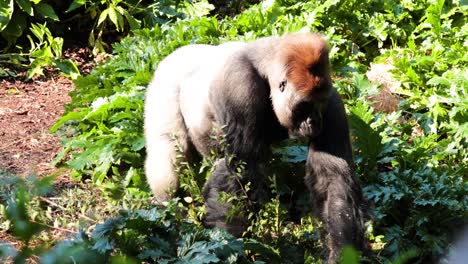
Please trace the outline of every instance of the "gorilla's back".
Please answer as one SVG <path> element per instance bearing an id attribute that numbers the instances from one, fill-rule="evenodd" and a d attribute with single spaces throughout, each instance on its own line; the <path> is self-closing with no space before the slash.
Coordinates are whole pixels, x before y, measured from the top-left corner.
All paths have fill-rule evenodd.
<path id="1" fill-rule="evenodd" d="M 191 45 L 183 47 L 176 51 L 180 54 L 175 56 L 177 58 L 186 58 L 185 63 L 180 62 L 176 65 L 183 66 L 175 71 L 180 72 L 179 79 L 179 98 L 182 115 L 186 126 L 190 128 L 188 132 L 191 139 L 199 139 L 192 142 L 200 153 L 208 154 L 209 148 L 212 144 L 210 137 L 214 120 L 212 105 L 210 101 L 210 88 L 213 81 L 219 74 L 225 63 L 229 61 L 230 56 L 239 51 L 245 46 L 245 43 L 237 42 L 229 42 L 218 46 L 204 45 Z"/>

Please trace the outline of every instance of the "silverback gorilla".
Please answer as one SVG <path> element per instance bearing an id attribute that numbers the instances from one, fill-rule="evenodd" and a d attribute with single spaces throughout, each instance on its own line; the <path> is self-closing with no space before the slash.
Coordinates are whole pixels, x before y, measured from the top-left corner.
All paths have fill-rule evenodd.
<path id="1" fill-rule="evenodd" d="M 337 92 L 331 85 L 327 44 L 318 34 L 296 33 L 278 37 L 265 37 L 249 43 L 229 42 L 218 46 L 204 45 L 190 45 L 179 48 L 160 63 L 152 81 L 147 90 L 145 105 L 145 129 L 147 157 L 145 168 L 148 182 L 156 198 L 160 201 L 170 199 L 169 191 L 178 188 L 178 177 L 173 168 L 176 154 L 174 138 L 188 159 L 193 148 L 203 155 L 209 155 L 211 148 L 217 146 L 211 136 L 214 126 L 220 126 L 227 143 L 226 156 L 232 156 L 246 165 L 241 181 L 232 178 L 234 165 L 225 158 L 218 160 L 212 173 L 205 185 L 203 193 L 207 211 L 205 226 L 223 228 L 238 235 L 244 227 L 242 223 L 226 223 L 225 215 L 231 206 L 218 200 L 220 191 L 237 195 L 241 190 L 241 184 L 251 182 L 253 190 L 261 190 L 263 179 L 262 168 L 267 160 L 271 143 L 293 136 L 307 138 L 310 142 L 306 168 L 306 184 L 310 192 L 315 211 L 321 218 L 328 230 L 329 262 L 335 262 L 344 244 L 352 244 L 359 249 L 363 249 L 362 196 L 360 187 L 352 174 L 352 155 L 348 127 L 343 104 Z"/>

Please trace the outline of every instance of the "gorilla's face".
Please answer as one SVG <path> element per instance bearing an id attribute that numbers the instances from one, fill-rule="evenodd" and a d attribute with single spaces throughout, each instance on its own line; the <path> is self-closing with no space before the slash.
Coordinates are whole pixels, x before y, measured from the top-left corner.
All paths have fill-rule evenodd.
<path id="1" fill-rule="evenodd" d="M 290 136 L 313 137 L 319 135 L 322 125 L 322 113 L 331 95 L 332 88 L 330 74 L 330 69 L 327 45 L 325 41 L 318 35 L 311 35 L 297 34 L 292 38 L 284 41 L 280 46 L 278 59 L 275 63 L 274 67 L 276 71 L 270 86 L 272 102 L 275 113 L 279 121 L 289 132 Z"/>
<path id="2" fill-rule="evenodd" d="M 279 121 L 284 127 L 288 129 L 290 136 L 305 137 L 315 137 L 320 133 L 322 126 L 322 114 L 327 104 L 332 91 L 330 82 L 326 81 L 318 82 L 321 86 L 306 90 L 298 90 L 294 84 L 286 79 L 282 80 L 276 89 L 271 89 L 273 107 Z"/>

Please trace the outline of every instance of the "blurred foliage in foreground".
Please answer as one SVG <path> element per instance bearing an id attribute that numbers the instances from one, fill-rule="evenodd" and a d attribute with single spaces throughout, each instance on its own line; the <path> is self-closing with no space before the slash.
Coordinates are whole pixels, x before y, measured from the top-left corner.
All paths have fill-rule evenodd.
<path id="1" fill-rule="evenodd" d="M 143 173 L 144 147 L 142 112 L 145 88 L 160 60 L 179 46 L 194 43 L 219 43 L 232 40 L 248 41 L 260 37 L 304 30 L 321 32 L 329 39 L 335 84 L 344 97 L 352 133 L 357 174 L 363 186 L 366 198 L 371 202 L 372 221 L 369 225 L 369 236 L 379 262 L 412 255 L 414 263 L 435 263 L 448 251 L 453 233 L 467 221 L 468 129 L 468 39 L 468 5 L 457 1 L 284 1 L 277 0 L 252 6 L 235 17 L 222 19 L 206 16 L 181 18 L 169 23 L 135 31 L 113 47 L 113 57 L 98 67 L 88 76 L 78 77 L 66 114 L 51 129 L 69 136 L 64 142 L 65 149 L 55 160 L 73 169 L 75 179 L 91 179 L 117 200 L 124 195 L 143 195 L 148 193 Z M 307 200 L 296 187 L 301 183 L 300 173 L 293 177 L 281 177 L 292 174 L 290 169 L 303 165 L 304 151 L 299 147 L 285 145 L 275 148 L 275 158 L 271 163 L 271 199 L 253 219 L 250 236 L 262 250 L 260 259 L 314 263 L 322 247 L 318 241 L 319 226 L 307 213 Z M 205 166 L 194 168 L 182 164 L 184 177 L 202 177 L 185 183 L 183 200 L 171 203 L 166 209 L 128 213 L 107 223 L 109 234 L 121 228 L 113 242 L 105 241 L 97 247 L 114 256 L 126 256 L 140 260 L 167 257 L 146 251 L 146 243 L 159 243 L 158 237 L 126 252 L 125 242 L 136 243 L 136 239 L 150 235 L 165 236 L 168 229 L 159 229 L 161 220 L 166 227 L 178 226 L 177 210 L 186 210 L 186 216 L 196 224 L 203 213 L 198 190 L 210 169 Z M 242 259 L 244 250 L 255 255 L 258 251 L 244 247 L 249 240 L 236 240 L 221 232 L 219 238 L 225 246 L 207 244 L 204 248 L 229 252 Z M 372 64 L 391 65 L 392 82 L 380 86 L 370 83 L 365 74 Z M 198 238 L 187 240 L 205 242 L 205 237 L 215 231 L 202 231 L 191 225 L 192 231 L 181 232 Z M 175 253 L 183 246 L 175 237 L 167 245 Z M 151 234 L 139 224 L 155 227 Z M 296 183 L 286 182 L 283 178 L 296 178 Z M 301 213 L 291 214 L 292 207 Z"/>

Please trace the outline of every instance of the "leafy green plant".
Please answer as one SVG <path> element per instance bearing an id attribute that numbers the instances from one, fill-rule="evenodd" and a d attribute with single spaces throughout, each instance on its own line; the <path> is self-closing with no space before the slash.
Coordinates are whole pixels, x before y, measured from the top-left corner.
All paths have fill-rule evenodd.
<path id="1" fill-rule="evenodd" d="M 468 62 L 459 41 L 466 33 L 460 33 L 465 25 L 467 8 L 456 6 L 444 13 L 444 3 L 440 1 L 426 7 L 426 13 L 421 22 L 409 35 L 407 45 L 388 50 L 376 60 L 392 60 L 395 66 L 394 77 L 402 84 L 395 92 L 400 94 L 402 100 L 396 112 L 391 113 L 375 112 L 370 103 L 358 98 L 368 98 L 369 92 L 358 91 L 360 87 L 348 88 L 363 82 L 345 85 L 341 88 L 354 97 L 347 101 L 349 110 L 358 172 L 365 183 L 364 191 L 367 198 L 375 204 L 373 212 L 376 232 L 385 236 L 383 240 L 386 244 L 383 250 L 383 256 L 394 257 L 416 249 L 413 258 L 422 261 L 434 261 L 445 252 L 447 243 L 451 240 L 452 225 L 464 219 L 467 206 L 466 192 L 468 187 L 464 176 L 467 172 L 464 164 L 467 159 L 467 139 L 464 126 L 459 120 L 468 120 L 466 99 L 467 85 L 460 73 L 466 71 Z"/>
<path id="2" fill-rule="evenodd" d="M 145 2 L 133 0 L 103 0 L 99 1 L 85 0 L 74 0 L 65 12 L 67 13 L 74 12 L 81 10 L 88 14 L 92 22 L 92 29 L 89 34 L 88 42 L 93 49 L 94 54 L 105 51 L 108 45 L 103 39 L 103 35 L 115 30 L 121 35 L 125 35 L 133 30 L 140 29 L 142 26 L 147 27 L 152 27 L 157 24 L 163 24 L 178 18 L 184 18 L 190 16 L 199 16 L 206 15 L 213 8 L 206 0 L 190 1 L 180 1 L 170 0 Z"/>
<path id="3" fill-rule="evenodd" d="M 33 17 L 38 15 L 42 20 L 51 21 L 58 21 L 59 19 L 52 6 L 44 1 L 38 0 L 33 1 L 26 0 L 2 1 L 0 3 L 0 30 L 1 36 L 8 42 L 3 51 L 5 52 L 25 33 L 28 26 L 31 35 L 27 35 L 29 42 L 29 51 L 25 53 L 22 49 L 20 53 L 7 53 L 0 55 L 0 65 L 9 65 L 20 68 L 28 68 L 27 80 L 34 76 L 43 74 L 43 68 L 47 66 L 52 66 L 57 68 L 67 77 L 74 79 L 80 74 L 76 65 L 69 60 L 62 60 L 62 54 L 63 38 L 57 37 L 53 37 L 51 31 L 47 28 L 46 23 L 41 24 L 37 23 L 28 24 L 28 18 Z M 7 76 L 14 76 L 11 72 L 3 71 L 2 75 Z M 28 63 L 26 58 L 30 59 Z"/>
<path id="4" fill-rule="evenodd" d="M 32 17 L 38 15 L 43 19 L 51 21 L 58 21 L 59 19 L 53 7 L 45 1 L 37 0 L 29 1 L 31 0 L 4 0 L 0 2 L 0 32 L 3 38 L 7 40 L 7 45 L 4 50 L 5 51 L 18 40 L 17 39 L 23 34 L 24 30 L 28 27 L 28 22 L 27 24 L 28 17 Z"/>
<path id="5" fill-rule="evenodd" d="M 53 37 L 50 31 L 45 25 L 37 24 L 32 24 L 30 30 L 39 42 L 34 41 L 31 36 L 27 36 L 30 41 L 31 50 L 28 55 L 30 62 L 27 78 L 31 78 L 36 75 L 43 75 L 43 68 L 46 66 L 53 66 L 59 69 L 62 74 L 72 79 L 76 79 L 80 74 L 76 64 L 69 60 L 61 60 L 62 54 L 63 38 Z"/>
<path id="6" fill-rule="evenodd" d="M 80 73 L 75 63 L 68 59 L 62 59 L 62 54 L 63 38 L 57 37 L 53 37 L 50 31 L 45 24 L 32 24 L 30 29 L 32 36 L 27 34 L 30 44 L 30 48 L 29 52 L 1 54 L 0 59 L 0 65 L 6 64 L 19 68 L 28 69 L 27 80 L 35 76 L 44 74 L 43 69 L 48 66 L 57 68 L 64 75 L 72 79 L 76 79 L 80 74 Z M 4 71 L 2 75 L 9 76 L 13 76 L 13 73 Z M 29 58 L 29 64 L 28 62 L 26 58 Z"/>
<path id="7" fill-rule="evenodd" d="M 3 52 L 12 52 L 0 55 L 0 65 L 6 65 L 10 68 L 28 69 L 28 78 L 41 73 L 44 66 L 53 66 L 57 68 L 67 76 L 74 79 L 79 73 L 75 65 L 68 60 L 62 60 L 60 56 L 64 39 L 69 43 L 82 43 L 83 35 L 87 35 L 88 43 L 93 49 L 93 54 L 96 55 L 109 50 L 109 44 L 128 34 L 133 30 L 143 27 L 152 27 L 157 24 L 161 25 L 174 20 L 200 16 L 208 14 L 213 8 L 206 0 L 186 1 L 167 0 L 163 1 L 113 0 L 92 1 L 88 0 L 77 0 L 69 2 L 50 0 L 6 0 L 0 2 L 0 44 L 6 43 Z M 14 76 L 14 71 L 0 69 L 0 76 Z M 35 36 L 39 41 L 33 41 L 31 36 Z"/>
<path id="8" fill-rule="evenodd" d="M 104 47 L 108 45 L 101 39 L 105 29 L 107 32 L 109 23 L 114 26 L 117 31 L 120 32 L 137 29 L 141 27 L 141 21 L 137 20 L 132 14 L 135 9 L 139 7 L 139 3 L 133 3 L 136 1 L 110 0 L 95 1 L 85 0 L 74 0 L 65 12 L 71 12 L 81 7 L 85 6 L 85 12 L 95 21 L 88 39 L 90 46 L 94 48 L 93 53 L 104 52 Z"/>
<path id="9" fill-rule="evenodd" d="M 39 195 L 47 191 L 53 178 L 47 177 L 38 181 L 34 181 L 30 188 L 23 182 L 18 183 L 17 191 L 10 197 L 8 198 L 6 207 L 2 206 L 2 211 L 0 216 L 4 214 L 11 226 L 14 235 L 24 243 L 24 244 L 19 251 L 10 246 L 6 245 L 0 245 L 0 259 L 5 255 L 13 257 L 14 263 L 24 263 L 26 259 L 41 251 L 39 248 L 31 247 L 31 239 L 44 229 L 44 226 L 39 223 L 31 221 L 30 211 L 28 210 L 28 206 L 32 198 L 32 196 Z"/>

